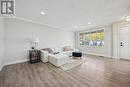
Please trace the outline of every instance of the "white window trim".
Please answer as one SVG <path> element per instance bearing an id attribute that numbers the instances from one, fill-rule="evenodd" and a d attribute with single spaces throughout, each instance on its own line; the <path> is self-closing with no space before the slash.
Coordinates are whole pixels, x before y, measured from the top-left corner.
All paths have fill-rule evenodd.
<path id="1" fill-rule="evenodd" d="M 104 41 L 105 41 L 105 27 L 95 28 L 95 29 L 92 29 L 90 30 L 90 29 L 89 30 L 80 31 L 80 32 L 78 32 L 78 44 L 80 47 L 89 47 L 89 48 L 101 48 L 101 47 L 104 47 L 105 44 L 103 46 L 88 46 L 88 45 L 80 45 L 80 33 L 90 32 L 91 33 L 91 32 L 96 32 L 97 35 L 97 31 L 103 30 L 104 31 Z M 105 43 L 105 42 L 104 43 Z"/>

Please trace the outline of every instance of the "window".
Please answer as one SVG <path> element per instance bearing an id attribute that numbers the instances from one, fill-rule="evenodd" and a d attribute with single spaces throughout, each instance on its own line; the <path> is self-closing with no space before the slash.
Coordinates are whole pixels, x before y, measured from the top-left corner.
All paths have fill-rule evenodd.
<path id="1" fill-rule="evenodd" d="M 80 45 L 84 45 L 84 33 L 80 33 Z"/>
<path id="2" fill-rule="evenodd" d="M 80 33 L 80 45 L 89 46 L 103 46 L 104 44 L 104 30 L 99 30 L 95 31 L 89 32 Z"/>
<path id="3" fill-rule="evenodd" d="M 84 44 L 87 45 L 91 44 L 89 43 L 90 41 L 89 36 L 90 38 L 90 34 L 89 33 L 85 33 L 84 37 L 85 36 Z"/>
<path id="4" fill-rule="evenodd" d="M 97 32 L 97 46 L 103 46 L 104 44 L 104 31 L 102 30 L 98 31 Z"/>

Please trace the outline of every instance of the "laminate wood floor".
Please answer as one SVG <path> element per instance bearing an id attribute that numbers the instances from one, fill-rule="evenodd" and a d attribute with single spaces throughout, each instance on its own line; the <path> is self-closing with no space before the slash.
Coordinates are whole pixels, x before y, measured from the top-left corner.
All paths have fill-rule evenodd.
<path id="1" fill-rule="evenodd" d="M 130 61 L 123 60 L 119 60 L 104 58 L 102 57 L 101 59 L 100 57 L 87 55 L 88 56 L 85 56 L 87 59 L 86 63 L 83 64 L 72 69 L 68 71 L 64 71 L 60 69 L 55 67 L 52 65 L 48 63 L 45 64 L 41 63 L 30 64 L 28 63 L 23 63 L 6 66 L 3 69 L 0 73 L 0 87 L 130 87 Z"/>

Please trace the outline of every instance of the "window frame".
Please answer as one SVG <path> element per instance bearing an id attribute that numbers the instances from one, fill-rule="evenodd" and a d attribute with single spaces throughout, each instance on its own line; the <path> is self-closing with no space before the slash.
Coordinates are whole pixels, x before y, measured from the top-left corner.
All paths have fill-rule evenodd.
<path id="1" fill-rule="evenodd" d="M 78 33 L 78 36 L 80 37 L 80 34 L 83 33 L 85 35 L 86 33 L 89 33 L 89 39 L 90 39 L 90 35 L 92 32 L 96 32 L 96 40 L 95 41 L 97 40 L 97 32 L 99 32 L 99 31 L 103 31 L 104 36 L 102 41 L 103 41 L 103 45 L 100 46 L 100 45 L 90 45 L 90 44 L 89 45 L 85 45 L 85 43 L 83 45 L 80 44 L 80 38 L 78 39 L 79 42 L 78 42 L 79 46 L 81 46 L 81 47 L 104 47 L 105 44 L 105 28 L 104 27 L 103 28 L 93 29 L 91 30 L 82 31 Z M 84 41 L 85 42 L 85 41 Z M 96 42 L 97 43 L 97 42 Z"/>

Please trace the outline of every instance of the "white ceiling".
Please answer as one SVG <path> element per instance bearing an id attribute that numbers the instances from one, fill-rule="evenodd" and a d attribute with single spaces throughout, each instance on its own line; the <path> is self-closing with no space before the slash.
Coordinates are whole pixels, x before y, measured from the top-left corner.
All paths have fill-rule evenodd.
<path id="1" fill-rule="evenodd" d="M 38 23 L 50 26 L 57 28 L 62 29 L 69 31 L 77 31 L 85 29 L 87 29 L 101 25 L 103 25 L 117 21 L 121 19 L 122 17 L 123 16 L 129 12 L 130 12 L 130 0 L 15 0 L 16 2 L 15 6 L 16 12 L 16 16 L 22 18 L 29 20 L 34 21 Z M 45 15 L 41 15 L 40 12 L 43 11 L 45 12 Z M 89 25 L 88 22 L 89 22 L 93 23 Z"/>

